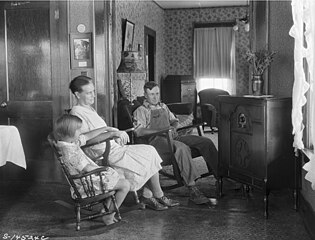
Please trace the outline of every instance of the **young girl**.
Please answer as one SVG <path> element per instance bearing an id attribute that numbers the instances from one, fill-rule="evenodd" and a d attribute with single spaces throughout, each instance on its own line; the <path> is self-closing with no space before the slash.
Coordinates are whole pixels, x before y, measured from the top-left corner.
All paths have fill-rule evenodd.
<path id="1" fill-rule="evenodd" d="M 64 162 L 68 170 L 71 175 L 88 172 L 100 167 L 90 159 L 82 150 L 79 146 L 85 145 L 86 141 L 97 136 L 107 130 L 109 130 L 106 127 L 97 129 L 95 131 L 82 135 L 80 130 L 82 125 L 82 120 L 76 116 L 65 114 L 56 121 L 55 127 L 54 136 L 57 141 L 57 147 L 61 154 Z M 119 208 L 127 194 L 130 190 L 130 185 L 128 181 L 124 179 L 120 179 L 119 174 L 112 168 L 108 167 L 108 170 L 103 175 L 103 187 L 105 191 L 116 190 L 115 196 Z M 103 216 L 104 225 L 110 225 L 118 221 L 114 218 L 115 213 Z M 76 184 L 80 193 L 84 195 L 83 187 L 80 181 L 77 181 Z M 93 185 L 96 192 L 101 192 L 101 186 L 98 180 L 98 184 Z M 114 209 L 113 203 L 109 208 L 110 211 Z M 96 175 L 95 179 L 100 179 Z M 74 197 L 74 192 L 71 193 Z"/>

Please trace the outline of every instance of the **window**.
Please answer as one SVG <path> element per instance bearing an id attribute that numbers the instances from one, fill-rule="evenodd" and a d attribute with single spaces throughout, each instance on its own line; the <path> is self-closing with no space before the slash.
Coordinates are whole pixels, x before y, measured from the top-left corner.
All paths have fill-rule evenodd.
<path id="1" fill-rule="evenodd" d="M 205 88 L 217 88 L 225 90 L 232 94 L 235 93 L 235 34 L 232 27 L 220 24 L 212 27 L 196 27 L 194 30 L 194 50 L 193 54 L 194 58 L 194 76 L 196 80 L 197 92 Z"/>
<path id="2" fill-rule="evenodd" d="M 235 81 L 234 79 L 228 78 L 199 78 L 196 85 L 197 91 L 198 92 L 204 89 L 209 88 L 215 88 L 224 90 L 230 93 L 234 93 L 235 92 L 233 88 Z"/>
<path id="3" fill-rule="evenodd" d="M 311 0 L 306 0 L 301 2 L 298 0 L 292 0 L 292 7 L 293 25 L 290 31 L 290 35 L 294 38 L 295 42 L 294 51 L 294 83 L 292 97 L 293 104 L 292 111 L 292 121 L 294 138 L 294 142 L 293 144 L 296 149 L 300 149 L 307 153 L 310 160 L 302 167 L 307 171 L 305 179 L 311 182 L 313 188 L 315 191 L 315 156 L 314 152 L 315 132 L 315 94 L 314 90 L 315 72 L 315 15 L 312 13 L 315 8 L 315 1 Z"/>

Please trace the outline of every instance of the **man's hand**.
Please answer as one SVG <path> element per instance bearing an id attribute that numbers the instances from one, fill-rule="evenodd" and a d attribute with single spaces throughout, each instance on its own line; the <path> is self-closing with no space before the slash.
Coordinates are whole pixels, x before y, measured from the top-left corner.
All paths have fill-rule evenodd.
<path id="1" fill-rule="evenodd" d="M 126 144 L 130 141 L 129 136 L 125 131 L 119 131 L 115 132 L 115 141 L 122 146 Z"/>
<path id="2" fill-rule="evenodd" d="M 176 128 L 176 127 L 171 126 L 170 128 L 171 130 L 172 138 L 175 139 L 178 135 Z"/>
<path id="3" fill-rule="evenodd" d="M 178 127 L 179 123 L 177 119 L 176 120 L 170 121 L 170 126 L 175 128 L 176 130 Z"/>

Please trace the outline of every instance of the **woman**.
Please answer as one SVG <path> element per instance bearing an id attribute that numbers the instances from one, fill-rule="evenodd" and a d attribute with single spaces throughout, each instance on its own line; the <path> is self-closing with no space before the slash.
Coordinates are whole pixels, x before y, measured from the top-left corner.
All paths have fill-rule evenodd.
<path id="1" fill-rule="evenodd" d="M 131 186 L 131 190 L 138 190 L 146 184 L 145 190 L 141 201 L 148 207 L 155 210 L 163 210 L 180 204 L 178 202 L 170 199 L 165 196 L 160 186 L 159 179 L 159 170 L 162 168 L 160 164 L 162 161 L 155 148 L 149 145 L 125 145 L 127 139 L 129 140 L 127 133 L 111 127 L 107 127 L 105 130 L 113 135 L 115 140 L 111 140 L 111 147 L 108 159 L 109 164 L 129 181 Z M 94 92 L 95 88 L 91 78 L 84 76 L 78 76 L 72 80 L 69 87 L 71 91 L 77 99 L 77 104 L 71 109 L 70 114 L 75 115 L 82 119 L 83 123 L 82 128 L 82 133 L 86 133 L 95 129 L 107 126 L 105 122 L 97 113 L 92 106 L 94 103 L 95 94 Z M 104 151 L 105 147 L 102 143 L 92 148 L 86 153 L 90 156 L 100 156 Z"/>

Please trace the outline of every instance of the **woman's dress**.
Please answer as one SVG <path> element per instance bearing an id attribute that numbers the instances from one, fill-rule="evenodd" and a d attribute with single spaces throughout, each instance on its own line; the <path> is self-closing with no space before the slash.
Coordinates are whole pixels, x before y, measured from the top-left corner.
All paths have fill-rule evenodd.
<path id="1" fill-rule="evenodd" d="M 122 146 L 118 144 L 113 140 L 111 140 L 111 147 L 108 159 L 109 165 L 116 170 L 119 174 L 123 176 L 130 182 L 132 190 L 138 190 L 155 174 L 162 168 L 161 165 L 162 160 L 155 149 L 155 148 L 149 145 L 140 144 L 132 145 L 126 145 Z M 78 116 L 83 122 L 82 129 L 82 133 L 88 132 L 97 128 L 107 126 L 105 122 L 97 113 L 93 108 L 87 108 L 79 105 L 73 107 L 70 114 Z M 104 143 L 91 147 L 87 155 L 99 156 L 104 153 L 105 145 Z"/>

